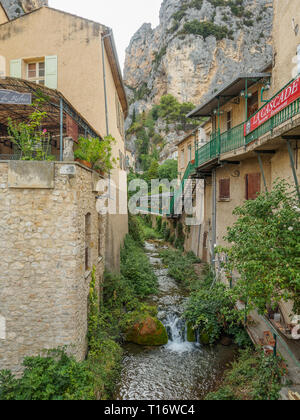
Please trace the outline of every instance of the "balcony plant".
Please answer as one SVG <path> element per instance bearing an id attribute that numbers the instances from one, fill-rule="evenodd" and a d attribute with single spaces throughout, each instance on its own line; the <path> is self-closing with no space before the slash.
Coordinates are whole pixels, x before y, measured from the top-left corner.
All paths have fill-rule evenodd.
<path id="1" fill-rule="evenodd" d="M 30 115 L 28 121 L 17 122 L 12 120 L 11 118 L 8 118 L 8 133 L 12 142 L 20 153 L 20 160 L 31 161 L 51 161 L 56 158 L 50 154 L 51 152 L 50 136 L 47 130 L 42 128 L 43 121 L 47 116 L 46 112 L 40 111 L 40 106 L 43 101 L 41 98 L 35 101 L 32 106 L 35 108 L 34 112 Z"/>
<path id="2" fill-rule="evenodd" d="M 112 136 L 108 136 L 101 140 L 98 138 L 90 138 L 80 137 L 78 147 L 75 151 L 74 155 L 76 160 L 82 163 L 86 166 L 95 170 L 103 174 L 108 172 L 113 168 L 116 161 L 112 156 L 112 146 L 115 142 L 115 140 Z"/>

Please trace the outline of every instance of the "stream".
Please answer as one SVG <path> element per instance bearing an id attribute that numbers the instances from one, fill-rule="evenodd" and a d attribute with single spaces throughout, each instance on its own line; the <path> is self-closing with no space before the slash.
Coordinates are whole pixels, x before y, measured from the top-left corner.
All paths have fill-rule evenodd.
<path id="1" fill-rule="evenodd" d="M 167 329 L 169 341 L 166 346 L 151 348 L 130 344 L 124 346 L 125 354 L 123 360 L 123 368 L 116 396 L 116 400 L 202 400 L 210 391 L 214 390 L 221 379 L 228 363 L 234 359 L 235 351 L 235 346 L 226 347 L 219 345 L 212 347 L 205 347 L 198 343 L 191 343 L 187 341 L 187 328 L 181 317 L 184 311 L 184 305 L 188 296 L 168 274 L 168 270 L 164 268 L 158 253 L 158 244 L 146 242 L 145 248 L 159 282 L 159 293 L 150 300 L 157 305 L 159 310 L 158 317 Z"/>

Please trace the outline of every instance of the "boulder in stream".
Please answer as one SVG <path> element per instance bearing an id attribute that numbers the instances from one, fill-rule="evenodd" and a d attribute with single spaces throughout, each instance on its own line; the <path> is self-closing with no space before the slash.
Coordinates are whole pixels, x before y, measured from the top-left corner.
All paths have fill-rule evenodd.
<path id="1" fill-rule="evenodd" d="M 130 327 L 125 336 L 125 340 L 139 345 L 150 346 L 157 346 L 166 345 L 168 342 L 168 337 L 166 329 L 162 323 L 157 318 L 149 316 L 142 320 L 140 320 L 135 323 Z"/>

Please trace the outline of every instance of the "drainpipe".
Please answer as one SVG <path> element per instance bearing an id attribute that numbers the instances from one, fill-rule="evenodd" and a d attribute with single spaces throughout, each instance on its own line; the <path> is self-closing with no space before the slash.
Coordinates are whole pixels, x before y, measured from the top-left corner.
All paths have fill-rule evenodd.
<path id="1" fill-rule="evenodd" d="M 216 215 L 217 211 L 216 204 L 216 169 L 213 169 L 212 174 L 212 247 L 211 251 L 212 257 L 211 263 L 214 270 L 215 272 L 216 270 L 215 252 L 216 238 Z"/>
<path id="2" fill-rule="evenodd" d="M 220 155 L 221 148 L 220 139 L 220 97 L 218 97 L 218 155 Z"/>
<path id="3" fill-rule="evenodd" d="M 102 42 L 101 40 L 102 51 L 102 56 L 103 76 L 104 93 L 105 103 L 105 107 L 106 127 L 106 134 L 108 137 L 109 133 L 108 112 L 107 90 L 106 82 L 106 78 L 105 59 L 104 40 L 105 39 L 111 36 L 110 32 L 102 36 Z"/>
<path id="4" fill-rule="evenodd" d="M 64 99 L 60 98 L 60 161 L 63 161 L 63 113 L 64 109 L 63 104 L 63 100 Z"/>
<path id="5" fill-rule="evenodd" d="M 103 76 L 104 95 L 105 103 L 105 110 L 106 130 L 106 136 L 109 136 L 109 130 L 108 109 L 107 91 L 106 78 L 105 57 L 105 50 L 104 41 L 106 38 L 111 37 L 111 32 L 109 31 L 108 33 L 104 35 L 102 33 L 101 42 L 102 56 Z M 108 194 L 110 198 L 111 196 L 111 173 L 109 172 L 108 176 L 109 178 Z"/>
<path id="6" fill-rule="evenodd" d="M 268 191 L 267 184 L 264 170 L 263 165 L 262 158 L 261 160 L 261 155 L 259 151 L 256 151 L 256 153 L 258 157 L 259 164 L 263 179 L 265 190 L 267 193 Z"/>
<path id="7" fill-rule="evenodd" d="M 290 159 L 290 163 L 293 175 L 296 188 L 299 200 L 300 202 L 300 188 L 296 171 L 292 148 L 290 141 L 290 139 L 286 138 L 288 149 Z"/>
<path id="8" fill-rule="evenodd" d="M 247 122 L 248 118 L 248 80 L 246 77 L 245 82 L 245 122 Z"/>

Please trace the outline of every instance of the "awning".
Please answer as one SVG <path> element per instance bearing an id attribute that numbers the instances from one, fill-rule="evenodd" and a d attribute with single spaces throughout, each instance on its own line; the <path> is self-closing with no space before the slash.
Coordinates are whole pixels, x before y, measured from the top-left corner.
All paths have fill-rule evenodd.
<path id="1" fill-rule="evenodd" d="M 53 135 L 59 135 L 61 131 L 61 123 L 64 135 L 66 134 L 67 116 L 71 118 L 78 126 L 79 135 L 90 135 L 101 139 L 102 137 L 59 91 L 55 90 L 21 79 L 7 77 L 0 80 L 0 90 L 8 90 L 20 93 L 28 93 L 32 94 L 32 100 L 39 98 L 43 98 L 44 100 L 41 106 L 41 110 L 47 114 L 43 122 L 43 128 L 47 129 Z M 33 111 L 32 105 L 27 105 L 0 103 L 0 130 L 2 133 L 6 130 L 9 117 L 16 122 L 26 122 Z M 63 117 L 61 121 L 61 116 Z"/>
<path id="2" fill-rule="evenodd" d="M 256 73 L 252 74 L 243 74 L 239 75 L 236 79 L 225 86 L 206 102 L 202 104 L 187 115 L 187 117 L 191 118 L 200 117 L 208 117 L 212 115 L 214 110 L 218 109 L 218 104 L 220 99 L 220 106 L 222 106 L 230 100 L 240 95 L 240 91 L 245 90 L 245 82 L 247 79 L 249 88 L 255 84 L 258 80 L 271 77 L 271 73 Z"/>

